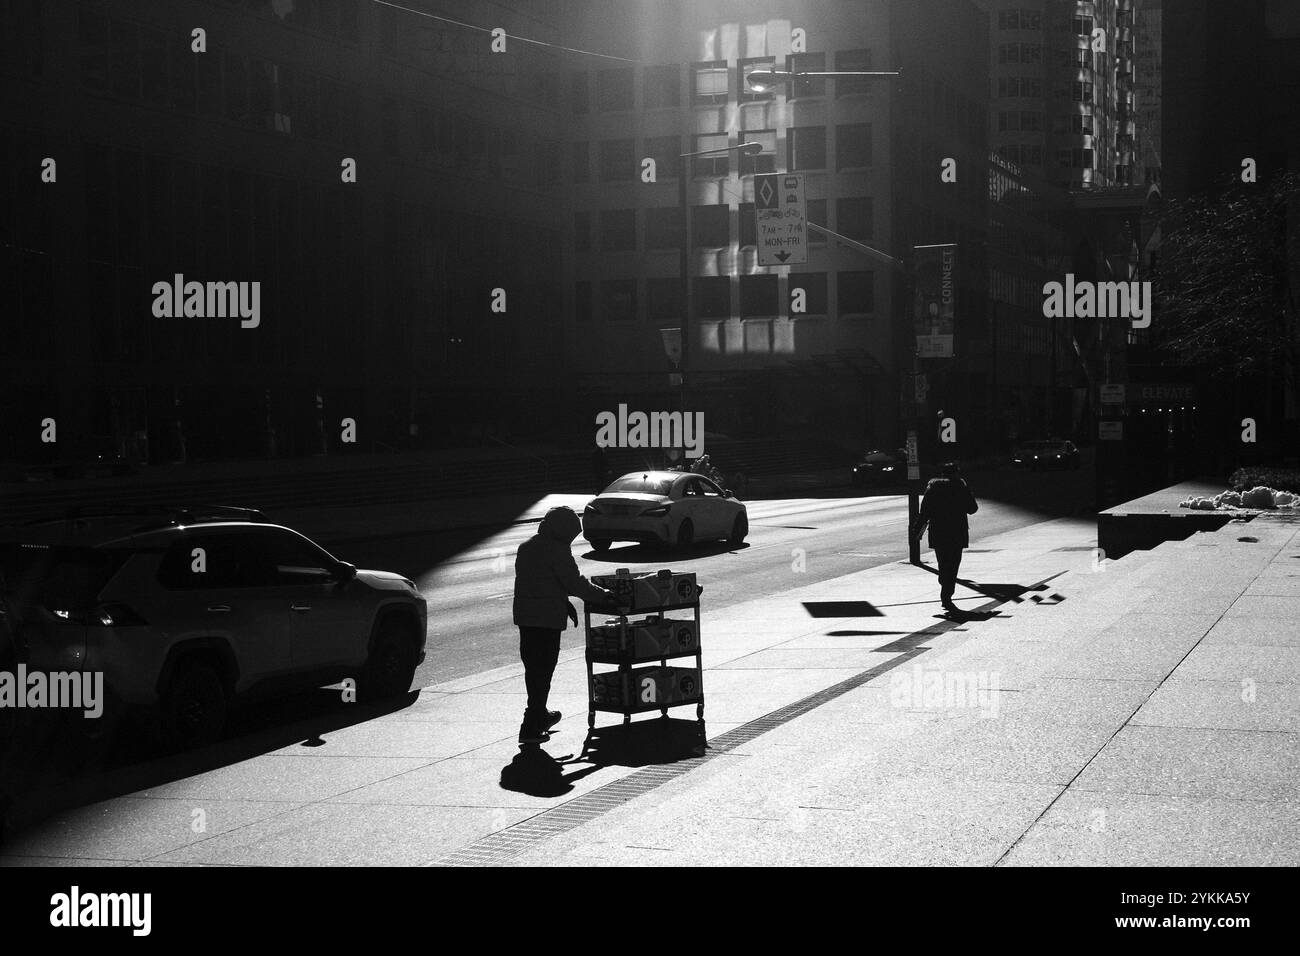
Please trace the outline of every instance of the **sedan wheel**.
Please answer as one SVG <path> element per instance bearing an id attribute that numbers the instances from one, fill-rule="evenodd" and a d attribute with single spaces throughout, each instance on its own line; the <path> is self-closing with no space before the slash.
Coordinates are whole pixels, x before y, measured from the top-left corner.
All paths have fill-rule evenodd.
<path id="1" fill-rule="evenodd" d="M 733 545 L 739 545 L 743 543 L 748 531 L 747 513 L 742 512 L 735 517 L 729 539 L 729 543 Z"/>

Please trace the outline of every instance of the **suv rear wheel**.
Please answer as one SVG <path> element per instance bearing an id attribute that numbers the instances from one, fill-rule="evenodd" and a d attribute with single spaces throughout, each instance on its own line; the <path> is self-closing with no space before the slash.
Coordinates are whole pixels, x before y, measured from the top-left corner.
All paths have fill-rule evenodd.
<path id="1" fill-rule="evenodd" d="M 191 749 L 209 744 L 218 740 L 225 725 L 228 708 L 225 690 L 217 671 L 203 659 L 181 662 L 162 697 L 162 715 L 165 740 L 170 746 L 180 749 Z"/>
<path id="2" fill-rule="evenodd" d="M 358 679 L 358 699 L 367 702 L 387 699 L 406 694 L 410 689 L 417 665 L 413 642 L 406 627 L 395 621 L 387 621 L 381 625 L 368 659 Z"/>

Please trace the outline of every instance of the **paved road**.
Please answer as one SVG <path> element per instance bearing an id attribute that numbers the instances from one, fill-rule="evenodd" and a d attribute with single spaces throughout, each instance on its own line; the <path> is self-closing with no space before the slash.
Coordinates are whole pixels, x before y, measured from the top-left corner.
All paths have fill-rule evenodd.
<path id="1" fill-rule="evenodd" d="M 750 535 L 743 547 L 702 546 L 687 556 L 628 544 L 598 555 L 579 537 L 573 550 L 582 571 L 590 576 L 626 566 L 634 571 L 667 568 L 696 571 L 705 589 L 703 599 L 712 610 L 905 558 L 906 494 L 890 493 L 871 495 L 845 488 L 822 497 L 750 502 Z M 519 525 L 495 533 L 463 532 L 381 538 L 355 542 L 337 550 L 339 556 L 363 566 L 401 571 L 416 580 L 429 601 L 429 656 L 416 676 L 416 688 L 517 662 L 517 633 L 510 622 L 514 553 L 520 542 L 533 533 L 533 525 Z M 982 507 L 972 519 L 972 549 L 982 538 L 1070 513 L 1091 502 L 1092 472 L 1084 471 L 1033 475 L 1001 471 L 969 476 Z M 579 629 L 565 631 L 565 648 L 581 642 Z"/>

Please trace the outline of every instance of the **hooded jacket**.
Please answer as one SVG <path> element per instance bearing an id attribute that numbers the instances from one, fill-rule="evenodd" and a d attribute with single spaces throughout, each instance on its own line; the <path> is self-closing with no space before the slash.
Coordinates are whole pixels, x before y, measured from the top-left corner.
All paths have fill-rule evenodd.
<path id="1" fill-rule="evenodd" d="M 969 544 L 967 515 L 976 513 L 978 505 L 963 479 L 957 478 L 935 478 L 928 483 L 920 507 L 920 518 L 929 524 L 929 543 L 931 548 L 966 548 Z"/>
<path id="2" fill-rule="evenodd" d="M 592 583 L 580 573 L 571 551 L 571 544 L 581 530 L 580 519 L 571 508 L 560 506 L 549 510 L 541 520 L 536 534 L 520 544 L 516 555 L 513 619 L 517 626 L 563 630 L 566 626 L 569 596 L 579 597 L 587 601 L 604 602 L 608 592 Z"/>

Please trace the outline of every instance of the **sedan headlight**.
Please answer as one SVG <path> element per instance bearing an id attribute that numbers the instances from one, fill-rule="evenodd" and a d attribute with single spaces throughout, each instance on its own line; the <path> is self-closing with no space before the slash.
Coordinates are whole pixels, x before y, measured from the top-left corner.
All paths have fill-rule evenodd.
<path id="1" fill-rule="evenodd" d="M 642 512 L 642 516 L 655 517 L 667 516 L 671 505 L 661 505 Z"/>
<path id="2" fill-rule="evenodd" d="M 886 465 L 881 468 L 881 472 L 891 472 L 895 470 L 895 466 L 891 465 Z"/>

